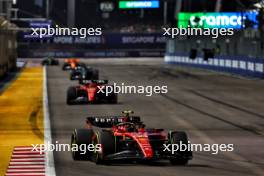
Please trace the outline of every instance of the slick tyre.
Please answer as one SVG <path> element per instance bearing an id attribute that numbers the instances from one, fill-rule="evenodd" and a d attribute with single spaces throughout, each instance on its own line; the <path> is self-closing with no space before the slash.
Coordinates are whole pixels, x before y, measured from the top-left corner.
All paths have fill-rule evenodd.
<path id="1" fill-rule="evenodd" d="M 74 80 L 74 75 L 71 71 L 70 76 L 70 80 Z"/>
<path id="2" fill-rule="evenodd" d="M 67 91 L 67 100 L 66 100 L 68 105 L 74 104 L 73 103 L 73 102 L 77 97 L 77 92 L 75 87 L 69 87 Z"/>
<path id="3" fill-rule="evenodd" d="M 112 133 L 108 131 L 98 130 L 96 133 L 96 135 L 94 143 L 96 146 L 96 144 L 100 144 L 101 146 L 101 151 L 96 151 L 94 154 L 93 161 L 97 164 L 108 164 L 110 163 L 106 160 L 106 156 L 115 152 L 115 141 L 114 137 Z"/>
<path id="4" fill-rule="evenodd" d="M 68 69 L 65 68 L 69 66 L 69 64 L 68 63 L 64 63 L 62 67 L 63 72 L 64 71 Z"/>
<path id="5" fill-rule="evenodd" d="M 43 61 L 42 64 L 42 66 L 47 66 L 48 64 L 48 62 L 47 61 Z"/>
<path id="6" fill-rule="evenodd" d="M 117 104 L 118 100 L 118 94 L 117 94 L 113 92 L 111 94 L 107 96 L 105 95 L 109 104 Z"/>
<path id="7" fill-rule="evenodd" d="M 179 143 L 184 144 L 187 146 L 188 142 L 188 138 L 186 133 L 181 131 L 174 131 L 169 134 L 169 139 L 171 144 L 175 144 L 179 146 L 181 144 Z M 177 152 L 177 156 L 175 158 L 171 158 L 170 161 L 171 164 L 174 165 L 185 165 L 187 164 L 189 160 L 189 156 L 192 156 L 192 153 L 193 152 L 185 150 L 187 151 L 179 151 Z"/>
<path id="8" fill-rule="evenodd" d="M 73 160 L 88 160 L 92 158 L 93 154 L 93 152 L 91 151 L 85 150 L 87 151 L 81 151 L 80 148 L 81 145 L 86 145 L 86 147 L 90 144 L 92 144 L 93 130 L 89 129 L 75 129 L 72 134 L 71 139 L 71 151 Z"/>
<path id="9" fill-rule="evenodd" d="M 93 74 L 92 79 L 94 80 L 98 80 L 99 78 L 99 74 L 98 70 L 93 70 Z"/>
<path id="10" fill-rule="evenodd" d="M 57 60 L 55 60 L 53 64 L 54 65 L 58 66 L 59 65 L 59 61 Z"/>

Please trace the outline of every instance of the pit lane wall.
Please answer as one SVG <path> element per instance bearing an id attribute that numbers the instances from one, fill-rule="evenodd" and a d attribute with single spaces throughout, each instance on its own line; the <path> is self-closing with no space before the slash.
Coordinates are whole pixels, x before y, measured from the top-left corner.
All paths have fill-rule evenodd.
<path id="1" fill-rule="evenodd" d="M 248 35 L 248 32 L 257 32 L 255 31 L 242 31 L 240 32 L 236 32 L 234 36 L 228 37 L 221 37 L 214 39 L 210 36 L 206 37 L 192 36 L 174 39 L 167 40 L 166 49 L 164 60 L 166 63 L 171 64 L 188 67 L 192 67 L 206 69 L 219 72 L 223 72 L 233 74 L 249 77 L 255 77 L 264 79 L 264 51 L 260 36 L 256 35 Z M 204 49 L 208 49 L 214 51 L 214 58 L 210 58 L 206 61 L 204 58 Z M 198 55 L 193 59 L 190 58 L 191 54 L 191 50 L 196 50 Z"/>
<path id="2" fill-rule="evenodd" d="M 16 60 L 17 56 L 16 51 L 16 32 L 8 29 L 8 27 L 12 26 L 9 22 L 4 19 L 5 18 L 0 17 L 0 24 L 2 24 L 0 27 L 0 78 L 2 78 L 10 71 L 16 68 Z"/>
<path id="3" fill-rule="evenodd" d="M 205 61 L 202 57 L 198 57 L 195 59 L 190 59 L 189 56 L 183 55 L 178 55 L 174 53 L 166 53 L 165 60 L 166 63 L 189 67 L 193 67 L 211 70 L 216 71 L 229 73 L 249 77 L 255 77 L 264 79 L 264 59 L 256 59 L 243 56 L 221 56 Z"/>

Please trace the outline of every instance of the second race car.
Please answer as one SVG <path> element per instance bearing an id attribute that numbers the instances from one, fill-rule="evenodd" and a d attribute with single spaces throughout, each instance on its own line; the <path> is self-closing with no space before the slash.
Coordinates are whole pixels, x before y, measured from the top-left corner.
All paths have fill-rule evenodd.
<path id="1" fill-rule="evenodd" d="M 99 78 L 99 72 L 98 70 L 91 67 L 88 67 L 84 65 L 80 65 L 82 66 L 78 66 L 71 70 L 70 75 L 70 80 L 80 80 L 81 83 L 82 81 L 83 80 L 98 80 Z"/>
<path id="2" fill-rule="evenodd" d="M 56 59 L 52 57 L 46 57 L 48 58 L 44 58 L 41 63 L 43 66 L 46 65 L 48 66 L 49 64 L 50 66 L 55 65 L 55 66 L 59 65 L 59 61 Z"/>
<path id="3" fill-rule="evenodd" d="M 82 80 L 78 86 L 72 86 L 68 88 L 67 93 L 67 104 L 71 105 L 72 104 L 76 104 L 95 103 L 105 103 L 116 104 L 117 102 L 117 94 L 113 92 L 106 94 L 106 86 L 110 86 L 112 85 L 108 85 L 108 80 Z"/>

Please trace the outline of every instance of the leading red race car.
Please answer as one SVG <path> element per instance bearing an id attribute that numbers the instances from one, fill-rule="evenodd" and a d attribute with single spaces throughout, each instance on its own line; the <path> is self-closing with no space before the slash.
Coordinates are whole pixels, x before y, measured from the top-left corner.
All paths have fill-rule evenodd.
<path id="1" fill-rule="evenodd" d="M 108 85 L 108 80 L 80 80 L 80 85 L 74 87 L 72 86 L 68 88 L 67 93 L 67 104 L 71 105 L 72 104 L 77 104 L 96 103 L 105 103 L 116 104 L 117 102 L 117 94 L 113 92 L 106 94 L 105 91 L 106 86 L 110 86 L 112 85 Z"/>
<path id="2" fill-rule="evenodd" d="M 123 115 L 119 116 L 92 117 L 88 117 L 86 123 L 86 128 L 82 129 L 74 129 L 71 139 L 71 147 L 75 146 L 88 145 L 92 144 L 101 146 L 99 151 L 87 151 L 84 155 L 78 150 L 72 150 L 72 156 L 74 160 L 91 160 L 98 164 L 108 164 L 115 160 L 150 161 L 165 159 L 169 160 L 172 165 L 186 165 L 191 158 L 192 160 L 192 152 L 187 150 L 183 151 L 177 151 L 174 153 L 165 150 L 165 145 L 176 144 L 182 143 L 188 145 L 188 139 L 185 132 L 175 131 L 170 131 L 167 133 L 162 129 L 145 128 L 145 126 L 138 116 L 131 116 L 132 111 L 123 111 Z"/>

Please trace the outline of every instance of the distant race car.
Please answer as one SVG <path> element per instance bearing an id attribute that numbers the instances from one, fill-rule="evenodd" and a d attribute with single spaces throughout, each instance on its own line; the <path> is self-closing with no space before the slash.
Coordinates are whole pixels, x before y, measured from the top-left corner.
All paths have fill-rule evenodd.
<path id="1" fill-rule="evenodd" d="M 172 165 L 186 165 L 192 158 L 192 152 L 187 150 L 177 151 L 173 153 L 164 149 L 164 145 L 171 146 L 168 144 L 188 144 L 188 139 L 186 133 L 181 131 L 169 131 L 165 133 L 164 129 L 145 128 L 145 126 L 138 116 L 131 116 L 132 111 L 122 111 L 123 115 L 119 116 L 87 117 L 86 124 L 84 129 L 75 129 L 72 134 L 71 139 L 71 146 L 87 145 L 92 144 L 96 146 L 99 144 L 101 148 L 94 151 L 87 151 L 84 155 L 78 150 L 72 150 L 72 156 L 74 160 L 91 160 L 98 164 L 108 164 L 115 160 L 148 161 L 162 160 L 166 159 L 169 160 Z"/>
<path id="2" fill-rule="evenodd" d="M 42 64 L 43 66 L 46 65 L 59 65 L 59 61 L 57 59 L 50 57 L 48 57 L 42 60 Z"/>
<path id="3" fill-rule="evenodd" d="M 81 80 L 79 81 L 86 80 L 98 80 L 99 78 L 99 71 L 96 69 L 82 65 L 83 66 L 78 66 L 71 70 L 70 75 L 70 80 Z"/>
<path id="4" fill-rule="evenodd" d="M 80 63 L 80 60 L 78 59 L 66 59 L 65 58 L 64 63 L 62 67 L 62 70 L 70 70 L 74 69 L 78 66 L 84 66 L 85 64 L 84 63 Z"/>
<path id="5" fill-rule="evenodd" d="M 115 92 L 110 93 L 107 95 L 105 90 L 106 88 L 106 86 L 110 86 L 112 85 L 108 85 L 108 80 L 82 80 L 81 79 L 80 84 L 79 86 L 72 87 L 74 86 L 69 87 L 67 91 L 67 104 L 76 104 L 95 103 L 105 103 L 116 104 L 117 102 L 117 94 L 113 93 Z"/>

